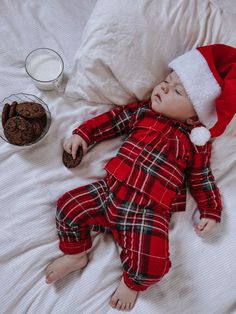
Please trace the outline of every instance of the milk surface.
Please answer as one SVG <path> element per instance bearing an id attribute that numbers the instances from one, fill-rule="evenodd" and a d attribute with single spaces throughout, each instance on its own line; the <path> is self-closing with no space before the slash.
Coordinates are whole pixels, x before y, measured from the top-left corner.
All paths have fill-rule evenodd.
<path id="1" fill-rule="evenodd" d="M 55 57 L 51 55 L 47 54 L 39 54 L 41 55 L 34 56 L 30 62 L 28 66 L 28 70 L 32 77 L 35 79 L 42 81 L 48 81 L 56 79 L 60 74 L 62 70 L 62 66 L 60 61 Z"/>

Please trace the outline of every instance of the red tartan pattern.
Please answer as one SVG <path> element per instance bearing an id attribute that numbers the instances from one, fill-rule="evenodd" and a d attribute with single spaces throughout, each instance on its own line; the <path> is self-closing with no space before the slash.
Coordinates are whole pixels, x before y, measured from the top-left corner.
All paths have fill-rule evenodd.
<path id="1" fill-rule="evenodd" d="M 210 168 L 211 146 L 211 141 L 203 146 L 196 146 L 191 143 L 188 134 L 191 128 L 183 123 L 165 117 L 151 109 L 150 102 L 144 102 L 132 104 L 122 107 L 117 107 L 112 110 L 94 118 L 84 123 L 72 132 L 83 137 L 89 145 L 120 135 L 126 134 L 127 136 L 117 155 L 109 161 L 105 167 L 107 172 L 116 177 L 116 179 L 136 189 L 150 197 L 162 207 L 174 211 L 181 211 L 185 209 L 186 205 L 186 186 L 188 186 L 192 195 L 196 201 L 202 218 L 212 218 L 219 222 L 221 217 L 222 206 L 219 192 Z"/>
<path id="2" fill-rule="evenodd" d="M 64 194 L 58 201 L 57 223 L 58 233 L 60 240 L 60 249 L 67 254 L 75 254 L 89 249 L 92 245 L 90 231 L 111 232 L 122 250 L 120 255 L 124 272 L 123 276 L 127 286 L 135 290 L 144 290 L 152 284 L 159 281 L 169 269 L 171 265 L 169 258 L 168 232 L 170 212 L 184 210 L 186 203 L 186 186 L 188 186 L 191 193 L 197 202 L 201 217 L 211 218 L 220 221 L 222 207 L 219 192 L 210 168 L 211 142 L 199 147 L 194 145 L 190 142 L 188 134 L 191 129 L 184 124 L 167 118 L 153 111 L 148 101 L 116 108 L 84 123 L 72 133 L 81 135 L 89 145 L 120 135 L 126 134 L 126 138 L 117 155 L 108 162 L 105 168 L 108 173 L 109 180 L 105 179 L 83 187 L 77 188 Z"/>
<path id="3" fill-rule="evenodd" d="M 122 184 L 114 178 L 111 177 L 67 192 L 58 200 L 57 223 L 58 234 L 60 239 L 60 249 L 67 254 L 75 254 L 88 250 L 92 245 L 90 234 L 90 230 L 105 232 L 111 232 L 122 250 L 120 256 L 122 263 L 124 280 L 127 286 L 134 290 L 141 291 L 160 280 L 166 274 L 170 268 L 171 264 L 169 257 L 168 232 L 170 213 L 156 204 L 155 202 L 138 191 Z"/>

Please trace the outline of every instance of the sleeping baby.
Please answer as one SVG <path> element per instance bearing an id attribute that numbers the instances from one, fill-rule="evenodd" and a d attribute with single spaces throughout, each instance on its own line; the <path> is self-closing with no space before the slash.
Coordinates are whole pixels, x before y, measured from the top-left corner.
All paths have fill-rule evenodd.
<path id="1" fill-rule="evenodd" d="M 172 61 L 169 66 L 171 71 L 163 81 L 156 85 L 149 100 L 117 107 L 85 122 L 73 131 L 73 135 L 64 141 L 64 149 L 75 158 L 79 147 L 86 153 L 90 145 L 121 135 L 126 135 L 125 139 L 117 154 L 105 165 L 106 177 L 91 184 L 73 189 L 63 194 L 57 202 L 56 222 L 59 239 L 59 247 L 63 254 L 46 267 L 46 283 L 53 283 L 70 273 L 85 268 L 88 262 L 88 251 L 92 246 L 90 231 L 110 232 L 120 249 L 120 256 L 122 267 L 122 276 L 116 291 L 112 294 L 109 303 L 113 308 L 125 311 L 133 308 L 139 292 L 158 282 L 169 270 L 171 266 L 169 250 L 168 233 L 171 214 L 175 211 L 184 211 L 186 203 L 186 191 L 187 187 L 197 203 L 200 214 L 200 220 L 194 227 L 196 233 L 201 236 L 209 232 L 221 218 L 222 205 L 219 191 L 217 187 L 210 167 L 211 149 L 211 137 L 216 137 L 223 133 L 235 112 L 230 102 L 230 93 L 224 91 L 227 86 L 226 78 L 231 77 L 232 65 L 236 60 L 235 48 L 218 44 L 198 48 L 190 51 Z M 227 103 L 227 112 L 224 108 Z"/>

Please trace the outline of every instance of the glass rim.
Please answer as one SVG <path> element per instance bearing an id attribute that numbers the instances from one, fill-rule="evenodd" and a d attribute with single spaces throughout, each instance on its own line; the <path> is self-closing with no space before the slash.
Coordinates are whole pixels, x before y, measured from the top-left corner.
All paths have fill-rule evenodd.
<path id="1" fill-rule="evenodd" d="M 41 48 L 37 48 L 33 50 L 29 53 L 28 54 L 25 59 L 25 65 L 24 63 L 25 70 L 30 77 L 34 80 L 41 83 L 47 83 L 56 81 L 61 75 L 63 73 L 64 69 L 64 62 L 61 56 L 54 50 L 50 48 L 42 47 Z M 39 80 L 33 77 L 29 72 L 26 65 L 27 60 L 30 56 L 31 55 L 36 51 L 38 51 L 39 50 L 48 50 L 54 52 L 59 58 L 61 62 L 62 68 L 61 72 L 60 73 L 55 79 L 49 80 Z"/>

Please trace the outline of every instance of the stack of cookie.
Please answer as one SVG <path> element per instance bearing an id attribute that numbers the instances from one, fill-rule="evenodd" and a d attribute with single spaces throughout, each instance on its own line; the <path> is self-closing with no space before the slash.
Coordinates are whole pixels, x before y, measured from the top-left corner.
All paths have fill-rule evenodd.
<path id="1" fill-rule="evenodd" d="M 23 102 L 19 103 L 14 100 L 11 104 L 7 103 L 4 106 L 2 114 L 2 124 L 5 136 L 9 143 L 16 145 L 23 145 L 32 143 L 36 141 L 42 134 L 47 124 L 47 117 L 46 112 L 44 108 L 41 104 L 34 102 Z"/>

